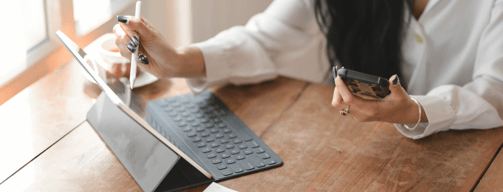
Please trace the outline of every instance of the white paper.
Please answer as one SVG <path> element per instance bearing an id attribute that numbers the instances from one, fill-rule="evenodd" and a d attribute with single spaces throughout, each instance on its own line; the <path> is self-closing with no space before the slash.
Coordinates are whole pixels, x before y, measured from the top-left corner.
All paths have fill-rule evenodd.
<path id="1" fill-rule="evenodd" d="M 230 189 L 219 184 L 214 182 L 213 182 L 202 192 L 237 192 L 237 191 Z"/>

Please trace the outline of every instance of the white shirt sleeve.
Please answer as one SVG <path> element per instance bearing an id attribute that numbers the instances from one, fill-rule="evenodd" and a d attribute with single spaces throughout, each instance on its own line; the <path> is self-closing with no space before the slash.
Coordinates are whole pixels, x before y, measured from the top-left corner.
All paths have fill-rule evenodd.
<path id="1" fill-rule="evenodd" d="M 315 19 L 313 3 L 311 0 L 275 0 L 266 11 L 251 18 L 245 26 L 237 26 L 221 32 L 216 36 L 206 41 L 194 45 L 201 49 L 204 57 L 206 70 L 206 78 L 188 78 L 187 82 L 192 91 L 196 94 L 201 92 L 208 87 L 222 85 L 230 83 L 238 85 L 243 84 L 257 83 L 275 78 L 279 75 L 315 82 L 321 82 L 324 77 L 317 74 L 324 74 L 328 69 L 329 64 L 326 58 L 324 37 L 319 28 Z"/>
<path id="2" fill-rule="evenodd" d="M 494 128 L 503 126 L 503 39 L 501 35 L 503 32 L 503 3 L 497 2 L 492 9 L 490 21 L 485 30 L 479 42 L 471 82 L 463 86 L 449 85 L 443 85 L 435 88 L 428 92 L 426 96 L 411 96 L 419 101 L 426 113 L 429 123 L 421 123 L 415 130 L 411 131 L 407 129 L 401 124 L 395 124 L 398 130 L 406 136 L 414 139 L 418 139 L 432 134 L 436 132 L 452 129 L 483 129 Z M 471 75 L 469 74 L 458 74 L 461 75 Z"/>

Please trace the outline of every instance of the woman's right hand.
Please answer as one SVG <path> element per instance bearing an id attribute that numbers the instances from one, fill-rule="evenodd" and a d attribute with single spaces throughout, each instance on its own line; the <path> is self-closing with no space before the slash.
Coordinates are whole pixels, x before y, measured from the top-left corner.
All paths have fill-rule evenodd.
<path id="1" fill-rule="evenodd" d="M 117 37 L 116 43 L 120 50 L 120 54 L 126 58 L 131 59 L 132 52 L 139 47 L 138 53 L 139 59 L 143 58 L 139 55 L 143 55 L 147 58 L 138 61 L 138 65 L 141 69 L 150 73 L 159 78 L 172 77 L 188 77 L 205 76 L 204 58 L 201 51 L 196 46 L 190 46 L 176 49 L 171 46 L 160 32 L 155 29 L 146 19 L 139 19 L 132 16 L 118 16 L 118 20 L 122 22 L 114 26 L 113 31 Z"/>

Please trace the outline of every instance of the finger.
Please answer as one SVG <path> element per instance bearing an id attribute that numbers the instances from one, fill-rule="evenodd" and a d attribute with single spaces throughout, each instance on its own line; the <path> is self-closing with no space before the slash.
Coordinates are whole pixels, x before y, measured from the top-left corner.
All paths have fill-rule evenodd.
<path id="1" fill-rule="evenodd" d="M 348 88 L 347 86 L 340 77 L 336 77 L 335 81 L 337 88 L 337 89 L 342 97 L 343 101 L 348 104 L 351 105 L 357 106 L 359 108 L 369 105 L 369 101 L 367 101 L 361 98 L 354 95 L 351 92 Z"/>
<path id="2" fill-rule="evenodd" d="M 113 29 L 114 34 L 116 35 L 116 39 L 115 43 L 119 49 L 120 54 L 124 57 L 130 59 L 131 59 L 131 51 L 128 49 L 127 44 L 130 42 L 126 39 L 129 39 L 129 37 L 124 31 L 119 24 L 116 24 Z"/>
<path id="3" fill-rule="evenodd" d="M 408 98 L 409 97 L 407 93 L 403 88 L 401 85 L 399 78 L 395 73 L 389 80 L 389 89 L 391 92 L 393 97 L 404 97 Z"/>
<path id="4" fill-rule="evenodd" d="M 132 30 L 129 29 L 127 24 L 128 24 L 132 17 L 128 16 L 117 16 L 119 22 L 124 23 L 124 25 L 120 24 L 120 26 L 122 30 L 130 38 L 131 42 L 131 43 L 134 47 L 138 47 L 140 45 L 139 36 L 136 31 Z M 114 28 L 115 30 L 115 27 Z"/>
<path id="5" fill-rule="evenodd" d="M 153 28 L 152 28 L 150 23 L 145 19 L 139 19 L 135 17 L 129 16 L 118 16 L 118 20 L 120 18 L 128 18 L 127 22 L 121 21 L 120 25 L 129 36 L 131 37 L 136 36 L 140 41 L 140 37 L 149 39 L 148 38 L 153 36 L 152 34 Z"/>
<path id="6" fill-rule="evenodd" d="M 332 106 L 339 109 L 345 109 L 348 105 L 343 101 L 342 97 L 336 87 L 334 90 L 333 100 L 332 101 Z"/>

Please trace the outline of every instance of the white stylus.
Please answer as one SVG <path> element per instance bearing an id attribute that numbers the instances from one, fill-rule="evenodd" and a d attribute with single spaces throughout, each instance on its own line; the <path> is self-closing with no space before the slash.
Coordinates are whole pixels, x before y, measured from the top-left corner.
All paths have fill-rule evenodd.
<path id="1" fill-rule="evenodd" d="M 130 79 L 131 90 L 132 88 L 133 90 L 135 79 L 136 79 L 137 63 L 138 56 L 139 44 L 138 46 L 133 54 L 132 53 L 131 60 Z M 137 1 L 136 5 L 135 16 L 135 17 L 140 19 L 141 17 L 141 1 Z"/>

